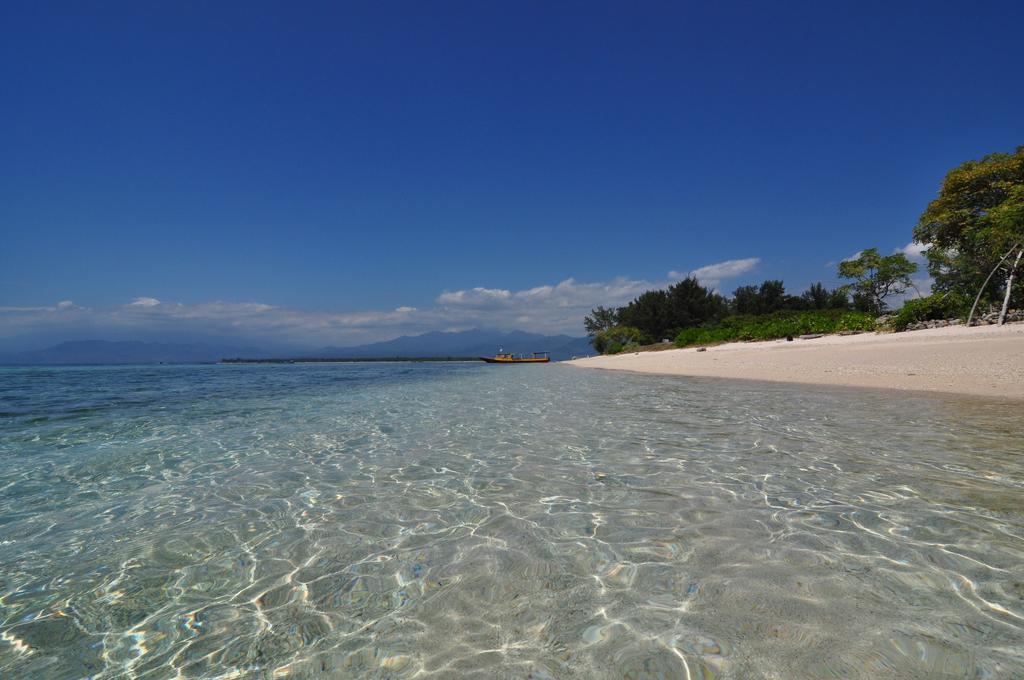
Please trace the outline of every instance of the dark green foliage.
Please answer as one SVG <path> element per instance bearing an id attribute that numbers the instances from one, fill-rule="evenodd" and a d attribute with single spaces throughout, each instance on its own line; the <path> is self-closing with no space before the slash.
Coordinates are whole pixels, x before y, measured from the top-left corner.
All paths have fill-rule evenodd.
<path id="1" fill-rule="evenodd" d="M 647 291 L 618 311 L 618 320 L 621 325 L 637 328 L 654 341 L 673 337 L 680 329 L 714 321 L 723 317 L 728 313 L 728 303 L 723 297 L 700 285 L 694 277 L 689 277 L 665 290 Z"/>
<path id="2" fill-rule="evenodd" d="M 830 303 L 829 308 L 843 310 L 850 309 L 850 303 L 847 291 L 843 288 L 838 288 L 831 291 L 830 296 Z"/>
<path id="3" fill-rule="evenodd" d="M 614 354 L 620 352 L 624 347 L 650 344 L 651 340 L 644 332 L 637 328 L 625 326 L 617 326 L 599 332 L 594 335 L 591 342 L 595 350 L 603 354 Z"/>
<path id="4" fill-rule="evenodd" d="M 965 318 L 969 310 L 972 301 L 965 296 L 957 293 L 935 294 L 930 296 L 917 299 L 907 300 L 901 308 L 892 317 L 889 321 L 889 326 L 894 330 L 901 331 L 906 330 L 909 325 L 917 322 L 940 319 Z"/>
<path id="5" fill-rule="evenodd" d="M 845 309 L 849 308 L 849 301 L 846 291 L 840 288 L 830 291 L 819 282 L 811 285 L 801 296 L 804 305 L 803 309 L 812 310 L 837 309 Z"/>
<path id="6" fill-rule="evenodd" d="M 619 322 L 617 309 L 599 306 L 590 311 L 592 313 L 584 318 L 584 326 L 588 336 L 593 337 L 598 333 L 617 326 Z"/>
<path id="7" fill-rule="evenodd" d="M 801 299 L 786 295 L 784 285 L 781 280 L 766 280 L 758 287 L 752 285 L 742 286 L 733 291 L 732 310 L 735 314 L 744 315 L 754 315 L 765 314 L 784 309 L 799 309 L 804 307 Z"/>
<path id="8" fill-rule="evenodd" d="M 756 314 L 760 313 L 761 304 L 759 294 L 758 287 L 753 285 L 746 285 L 737 288 L 733 293 L 732 306 L 734 313 L 739 314 Z"/>
<path id="9" fill-rule="evenodd" d="M 831 300 L 829 291 L 819 282 L 810 286 L 801 296 L 808 308 L 814 310 L 829 308 Z"/>
<path id="10" fill-rule="evenodd" d="M 867 295 L 860 292 L 854 292 L 852 298 L 852 307 L 855 311 L 877 315 L 880 313 L 874 300 Z"/>
<path id="11" fill-rule="evenodd" d="M 680 347 L 730 341 L 768 340 L 812 333 L 833 333 L 849 330 L 873 330 L 875 326 L 874 315 L 854 311 L 840 310 L 823 310 L 819 311 L 783 311 L 761 316 L 741 315 L 729 317 L 714 325 L 682 330 L 676 337 L 675 344 Z"/>
<path id="12" fill-rule="evenodd" d="M 841 289 L 830 291 L 820 283 L 816 283 L 800 296 L 786 294 L 783 282 L 779 280 L 766 280 L 760 286 L 748 285 L 739 287 L 734 291 L 730 309 L 736 315 L 762 315 L 784 310 L 799 311 L 821 309 L 846 309 L 849 305 L 845 291 Z"/>
<path id="13" fill-rule="evenodd" d="M 723 297 L 700 285 L 696 278 L 689 277 L 669 287 L 668 292 L 671 324 L 665 328 L 663 333 L 653 333 L 655 337 L 672 337 L 677 330 L 709 322 L 722 318 L 728 314 L 728 303 Z"/>
<path id="14" fill-rule="evenodd" d="M 761 285 L 759 291 L 759 296 L 761 303 L 761 308 L 758 313 L 762 314 L 766 314 L 774 312 L 784 308 L 787 302 L 784 284 L 782 280 L 766 280 Z"/>
<path id="15" fill-rule="evenodd" d="M 668 293 L 664 290 L 656 290 L 643 293 L 627 305 L 619 310 L 619 320 L 622 325 L 637 328 L 652 337 L 661 336 L 672 324 Z"/>

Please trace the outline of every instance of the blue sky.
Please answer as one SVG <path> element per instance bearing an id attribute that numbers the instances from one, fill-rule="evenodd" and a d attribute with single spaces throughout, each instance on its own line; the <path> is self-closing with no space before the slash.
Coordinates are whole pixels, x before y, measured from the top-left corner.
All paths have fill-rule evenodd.
<path id="1" fill-rule="evenodd" d="M 834 262 L 865 247 L 901 248 L 946 170 L 968 159 L 1024 144 L 1024 54 L 1018 42 L 1024 7 L 1020 2 L 948 3 L 450 3 L 39 3 L 0 7 L 0 346 L 25 345 L 69 337 L 237 337 L 298 346 L 360 342 L 423 330 L 491 326 L 580 333 L 580 317 L 593 303 L 621 303 L 644 288 L 696 270 L 726 293 L 744 282 L 781 277 L 795 293 L 817 279 L 834 283 Z"/>

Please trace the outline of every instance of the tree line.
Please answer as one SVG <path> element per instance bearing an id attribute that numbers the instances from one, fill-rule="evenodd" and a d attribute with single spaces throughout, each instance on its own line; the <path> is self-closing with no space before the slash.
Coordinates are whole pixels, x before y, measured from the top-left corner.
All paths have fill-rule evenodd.
<path id="1" fill-rule="evenodd" d="M 782 280 L 767 280 L 759 285 L 739 286 L 728 298 L 704 286 L 692 276 L 661 290 L 646 291 L 621 308 L 597 306 L 584 320 L 585 330 L 599 351 L 674 339 L 688 329 L 716 327 L 728 318 L 832 310 L 846 310 L 875 315 L 886 313 L 892 300 L 915 290 L 916 297 L 907 301 L 895 316 L 899 326 L 919 320 L 968 316 L 968 307 L 1000 305 L 1004 316 L 1008 307 L 1024 305 L 1024 287 L 1013 285 L 1024 254 L 1024 145 L 1011 154 L 997 153 L 964 164 L 948 172 L 936 199 L 927 206 L 913 231 L 914 242 L 923 245 L 933 283 L 931 295 L 922 296 L 911 279 L 919 267 L 902 252 L 885 255 L 871 247 L 838 264 L 837 276 L 849 282 L 831 290 L 817 282 L 799 295 L 787 294 Z"/>
<path id="2" fill-rule="evenodd" d="M 646 291 L 626 305 L 618 308 L 596 307 L 584 320 L 585 329 L 599 350 L 618 344 L 645 344 L 676 338 L 683 330 L 714 325 L 731 316 L 760 316 L 786 312 L 800 312 L 830 310 L 851 310 L 877 315 L 886 309 L 888 297 L 901 294 L 913 285 L 910 277 L 918 268 L 902 252 L 883 257 L 873 248 L 860 252 L 856 258 L 839 263 L 839 276 L 853 280 L 849 284 L 830 290 L 818 281 L 800 295 L 787 294 L 783 280 L 767 280 L 759 285 L 740 286 L 728 298 L 704 286 L 693 275 L 665 289 Z"/>
<path id="3" fill-rule="evenodd" d="M 684 329 L 713 323 L 734 314 L 766 314 L 782 310 L 796 310 L 842 308 L 848 308 L 847 296 L 836 291 L 830 291 L 818 282 L 801 296 L 788 295 L 781 280 L 767 280 L 759 286 L 742 286 L 735 291 L 731 300 L 700 284 L 696 278 L 691 276 L 663 290 L 646 291 L 626 305 L 618 308 L 597 307 L 584 320 L 585 329 L 591 338 L 616 328 L 625 328 L 615 337 L 620 341 L 646 343 L 673 338 Z"/>

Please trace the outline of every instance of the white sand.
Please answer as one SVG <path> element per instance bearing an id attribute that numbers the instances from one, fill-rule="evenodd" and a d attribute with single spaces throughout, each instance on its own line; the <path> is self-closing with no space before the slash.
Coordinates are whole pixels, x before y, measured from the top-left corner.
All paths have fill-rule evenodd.
<path id="1" fill-rule="evenodd" d="M 886 388 L 967 394 L 1004 399 L 1024 399 L 1024 322 L 1005 326 L 953 327 L 898 333 L 831 336 L 808 340 L 733 343 L 709 347 L 703 353 L 692 348 L 578 359 L 566 363 L 580 367 L 675 375 L 746 379 L 782 382 Z"/>

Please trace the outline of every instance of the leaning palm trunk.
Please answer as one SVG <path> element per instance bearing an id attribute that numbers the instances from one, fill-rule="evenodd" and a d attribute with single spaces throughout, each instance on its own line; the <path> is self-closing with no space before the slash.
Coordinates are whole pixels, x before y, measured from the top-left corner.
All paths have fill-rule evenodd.
<path id="1" fill-rule="evenodd" d="M 968 328 L 972 323 L 973 317 L 982 294 L 992 277 L 1003 263 L 1017 248 L 1021 247 L 1022 243 L 1017 243 L 1004 255 L 988 275 L 978 292 L 975 299 L 965 324 Z"/>
<path id="2" fill-rule="evenodd" d="M 1003 302 L 998 321 L 999 326 L 1005 324 L 1005 319 L 1008 309 L 1016 269 L 1024 252 L 1024 248 L 1018 251 L 1014 264 L 1010 268 L 1009 273 L 1007 278 L 1006 289 Z"/>

